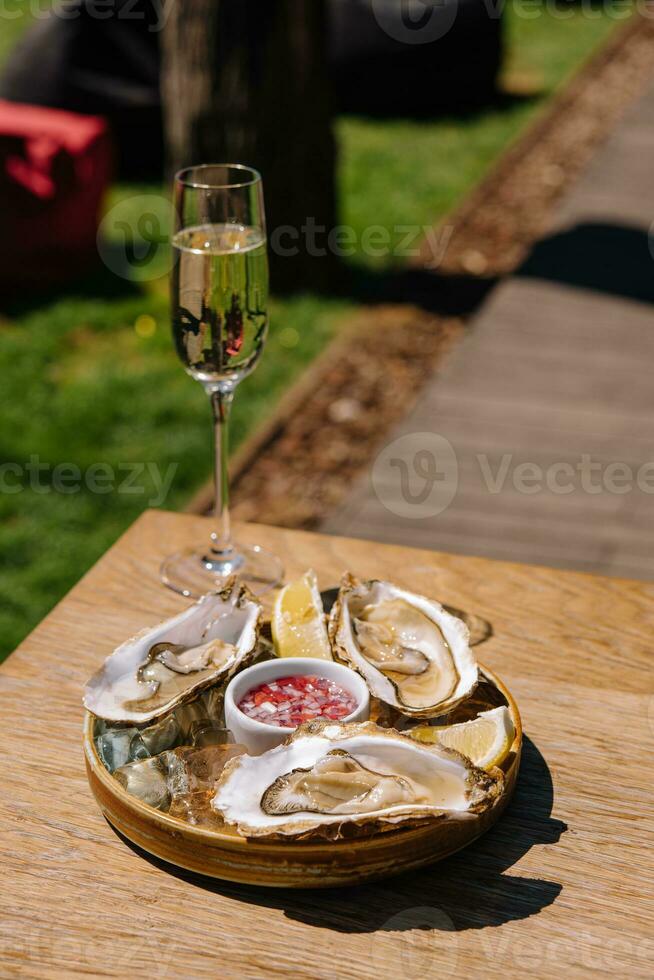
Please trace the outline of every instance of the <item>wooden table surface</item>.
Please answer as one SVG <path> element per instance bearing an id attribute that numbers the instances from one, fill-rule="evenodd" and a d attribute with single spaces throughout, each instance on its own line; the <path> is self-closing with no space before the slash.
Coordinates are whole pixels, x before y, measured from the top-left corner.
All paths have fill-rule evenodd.
<path id="1" fill-rule="evenodd" d="M 491 620 L 495 636 L 478 650 L 480 658 L 500 674 L 518 699 L 527 735 L 517 795 L 499 826 L 464 852 L 424 871 L 350 890 L 305 893 L 268 891 L 205 880 L 163 865 L 130 847 L 103 819 L 87 787 L 81 743 L 81 690 L 88 676 L 120 640 L 182 608 L 185 602 L 158 584 L 158 564 L 164 554 L 207 533 L 209 523 L 199 518 L 149 511 L 118 542 L 0 669 L 1 766 L 0 839 L 3 872 L 0 890 L 0 976 L 59 977 L 67 976 L 376 978 L 559 976 L 653 976 L 651 750 L 654 722 L 651 649 L 654 632 L 654 586 L 265 527 L 241 527 L 241 539 L 263 543 L 283 555 L 289 576 L 314 566 L 322 588 L 334 584 L 345 568 L 364 576 L 387 577 Z"/>

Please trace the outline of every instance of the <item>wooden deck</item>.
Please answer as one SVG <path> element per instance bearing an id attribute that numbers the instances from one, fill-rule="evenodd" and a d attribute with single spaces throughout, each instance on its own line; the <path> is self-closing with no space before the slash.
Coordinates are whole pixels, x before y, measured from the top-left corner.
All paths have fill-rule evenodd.
<path id="1" fill-rule="evenodd" d="M 426 518 L 418 505 L 408 515 L 400 483 L 401 462 L 381 474 L 371 470 L 322 529 L 330 532 L 450 551 L 640 578 L 654 578 L 654 230 L 650 232 L 654 217 L 654 87 L 623 120 L 554 215 L 550 235 L 538 244 L 520 271 L 497 287 L 471 326 L 469 335 L 422 393 L 413 411 L 387 442 L 412 433 L 438 433 L 452 444 L 458 465 L 456 494 L 447 509 Z M 419 495 L 425 484 L 414 468 L 422 437 L 416 436 L 397 448 L 410 476 L 409 492 Z M 539 466 L 516 471 L 524 462 Z M 500 483 L 489 488 L 488 474 Z M 451 471 L 440 478 L 455 479 Z"/>

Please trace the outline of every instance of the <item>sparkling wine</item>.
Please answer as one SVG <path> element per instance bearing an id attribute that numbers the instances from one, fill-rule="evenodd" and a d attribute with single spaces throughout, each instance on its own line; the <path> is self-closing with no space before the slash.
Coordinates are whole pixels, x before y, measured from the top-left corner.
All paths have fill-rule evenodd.
<path id="1" fill-rule="evenodd" d="M 215 526 L 206 543 L 185 547 L 164 559 L 160 570 L 163 583 L 186 597 L 224 590 L 235 577 L 259 595 L 283 582 L 283 565 L 276 556 L 257 545 L 242 545 L 232 539 L 229 509 L 229 419 L 234 394 L 239 382 L 254 369 L 261 355 L 267 331 L 268 274 L 264 195 L 261 174 L 242 164 L 218 163 L 188 167 L 176 174 L 174 185 L 174 220 L 171 310 L 175 348 L 188 374 L 202 384 L 209 398 L 214 426 L 215 465 Z"/>
<path id="2" fill-rule="evenodd" d="M 210 224 L 182 229 L 173 238 L 175 257 L 172 279 L 173 331 L 177 352 L 189 374 L 201 382 L 237 382 L 250 373 L 259 359 L 267 331 L 268 269 L 265 236 L 259 228 L 233 224 Z"/>

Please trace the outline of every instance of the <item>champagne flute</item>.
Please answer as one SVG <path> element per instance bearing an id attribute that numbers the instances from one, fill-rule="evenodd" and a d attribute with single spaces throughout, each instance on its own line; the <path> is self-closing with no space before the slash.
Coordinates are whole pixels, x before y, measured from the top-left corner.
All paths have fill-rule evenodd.
<path id="1" fill-rule="evenodd" d="M 228 491 L 228 420 L 236 387 L 255 367 L 261 355 L 268 328 L 268 266 L 263 187 L 259 172 L 235 163 L 191 167 L 177 173 L 175 180 L 175 230 L 173 238 L 174 264 L 171 281 L 173 339 L 186 372 L 203 385 L 212 405 L 215 437 L 215 528 L 207 545 L 184 550 L 165 559 L 160 570 L 164 583 L 179 593 L 195 597 L 222 587 L 228 578 L 235 574 L 259 595 L 281 583 L 284 571 L 280 559 L 257 546 L 250 547 L 235 543 L 231 537 Z"/>

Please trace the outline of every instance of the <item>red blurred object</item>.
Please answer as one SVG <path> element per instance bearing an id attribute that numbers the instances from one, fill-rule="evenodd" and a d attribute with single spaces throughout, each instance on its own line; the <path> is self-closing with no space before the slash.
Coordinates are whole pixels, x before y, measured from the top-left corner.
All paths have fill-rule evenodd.
<path id="1" fill-rule="evenodd" d="M 74 278 L 97 257 L 96 238 L 102 200 L 112 174 L 112 149 L 107 125 L 103 118 L 20 104 L 0 100 L 0 282 L 4 287 L 50 285 Z"/>

